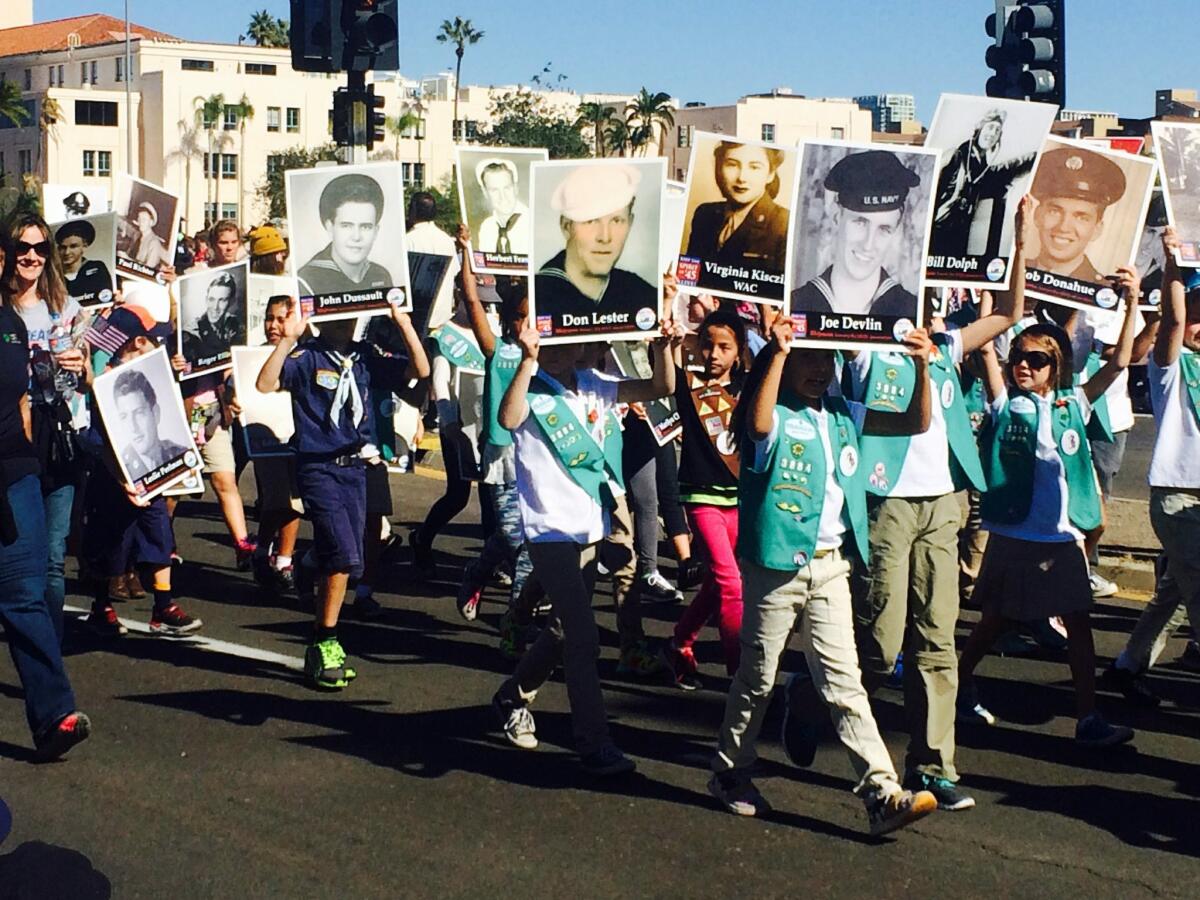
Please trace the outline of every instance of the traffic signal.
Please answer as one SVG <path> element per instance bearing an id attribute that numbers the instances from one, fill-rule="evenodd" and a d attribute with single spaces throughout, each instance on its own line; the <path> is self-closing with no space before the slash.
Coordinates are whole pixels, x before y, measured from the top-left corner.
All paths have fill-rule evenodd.
<path id="1" fill-rule="evenodd" d="M 333 138 L 336 145 L 341 146 L 351 146 L 353 142 L 353 103 L 350 91 L 345 88 L 339 88 L 334 95 L 334 100 L 332 120 L 333 126 Z"/>
<path id="2" fill-rule="evenodd" d="M 299 71 L 335 72 L 396 71 L 399 67 L 398 15 L 399 0 L 291 0 L 291 16 L 290 35 L 293 68 Z"/>
<path id="3" fill-rule="evenodd" d="M 1053 103 L 1061 107 L 1065 105 L 1065 53 L 1064 0 L 996 0 L 995 13 L 987 17 L 985 29 L 995 43 L 987 50 L 986 63 L 995 72 L 987 81 L 986 93 L 991 96 Z"/>
<path id="4" fill-rule="evenodd" d="M 385 103 L 385 97 L 375 95 L 375 85 L 371 84 L 367 89 L 366 95 L 367 133 L 367 149 L 372 150 L 375 144 L 384 142 L 386 138 L 386 116 L 383 110 Z"/>

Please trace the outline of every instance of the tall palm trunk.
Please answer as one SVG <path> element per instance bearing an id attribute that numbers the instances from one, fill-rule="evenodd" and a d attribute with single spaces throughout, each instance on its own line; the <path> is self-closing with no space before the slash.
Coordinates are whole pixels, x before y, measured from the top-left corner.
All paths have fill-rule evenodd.
<path id="1" fill-rule="evenodd" d="M 454 96 L 453 109 L 454 121 L 460 129 L 459 140 L 465 142 L 465 125 L 459 124 L 459 94 L 461 70 L 462 61 L 464 53 L 462 46 L 456 47 L 456 58 L 457 56 L 454 90 Z M 455 126 L 452 125 L 452 131 Z"/>

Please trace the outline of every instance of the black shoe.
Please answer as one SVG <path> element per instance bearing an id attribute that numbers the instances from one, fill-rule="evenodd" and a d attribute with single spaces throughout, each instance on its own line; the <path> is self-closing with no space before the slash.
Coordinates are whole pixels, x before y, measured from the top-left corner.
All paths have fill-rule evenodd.
<path id="1" fill-rule="evenodd" d="M 412 566 L 414 573 L 419 580 L 427 580 L 433 578 L 436 574 L 436 563 L 434 559 L 432 548 L 424 543 L 420 537 L 419 530 L 414 528 L 409 534 L 408 541 L 413 553 Z"/>
<path id="2" fill-rule="evenodd" d="M 790 675 L 785 685 L 785 712 L 781 730 L 781 742 L 790 761 L 798 767 L 806 768 L 814 762 L 819 737 L 818 716 L 824 705 L 816 691 L 811 676 L 803 671 Z"/>
<path id="3" fill-rule="evenodd" d="M 1130 672 L 1111 663 L 1103 672 L 1100 679 L 1102 686 L 1111 691 L 1122 694 L 1132 705 L 1144 708 L 1154 708 L 1160 704 L 1160 699 L 1149 687 L 1146 677 L 1142 674 Z"/>
<path id="4" fill-rule="evenodd" d="M 679 563 L 677 574 L 677 582 L 678 588 L 685 591 L 693 589 L 699 586 L 708 573 L 708 567 L 705 562 L 695 557 L 692 557 Z"/>
<path id="5" fill-rule="evenodd" d="M 1193 640 L 1187 643 L 1184 651 L 1177 661 L 1178 665 L 1187 670 L 1196 672 L 1200 672 L 1200 644 Z"/>
<path id="6" fill-rule="evenodd" d="M 972 808 L 976 805 L 976 799 L 961 791 L 955 783 L 945 778 L 937 777 L 918 772 L 911 772 L 904 778 L 903 787 L 915 794 L 925 790 L 932 794 L 938 802 L 938 809 L 948 811 L 960 811 Z"/>
<path id="7" fill-rule="evenodd" d="M 377 620 L 385 615 L 385 608 L 371 595 L 364 596 L 356 596 L 351 609 L 354 615 L 360 619 L 366 621 L 373 621 Z"/>
<path id="8" fill-rule="evenodd" d="M 91 731 L 90 719 L 81 712 L 73 712 L 64 717 L 47 730 L 35 737 L 35 756 L 40 761 L 49 761 L 59 759 L 73 747 L 87 739 Z"/>
<path id="9" fill-rule="evenodd" d="M 635 762 L 623 754 L 614 744 L 606 744 L 597 751 L 582 757 L 580 761 L 583 769 L 589 774 L 601 777 L 614 776 L 633 772 L 636 768 Z"/>

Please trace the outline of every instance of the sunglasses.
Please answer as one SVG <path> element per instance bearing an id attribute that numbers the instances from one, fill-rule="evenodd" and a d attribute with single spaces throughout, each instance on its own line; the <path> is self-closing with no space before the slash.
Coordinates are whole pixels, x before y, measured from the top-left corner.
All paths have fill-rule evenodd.
<path id="1" fill-rule="evenodd" d="M 1014 351 L 1010 356 L 1010 363 L 1014 367 L 1024 361 L 1030 369 L 1039 370 L 1051 366 L 1054 361 L 1053 357 L 1048 353 L 1041 351 Z"/>
<path id="2" fill-rule="evenodd" d="M 22 256 L 32 251 L 38 256 L 43 259 L 47 259 L 51 251 L 51 244 L 47 239 L 36 243 L 30 243 L 19 239 L 15 244 L 15 252 L 18 257 Z"/>

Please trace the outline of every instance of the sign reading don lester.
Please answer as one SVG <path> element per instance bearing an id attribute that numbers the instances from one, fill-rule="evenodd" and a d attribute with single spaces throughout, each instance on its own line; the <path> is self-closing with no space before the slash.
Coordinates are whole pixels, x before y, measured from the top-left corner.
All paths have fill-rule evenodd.
<path id="1" fill-rule="evenodd" d="M 98 376 L 93 387 L 94 399 L 123 478 L 142 499 L 151 499 L 188 476 L 201 463 L 166 349 L 161 347 L 154 351 L 131 360 Z"/>
<path id="2" fill-rule="evenodd" d="M 641 338 L 657 334 L 661 314 L 662 276 L 660 269 L 661 218 L 666 159 L 612 159 L 535 162 L 531 168 L 531 199 L 534 218 L 533 267 L 529 299 L 529 317 L 545 343 Z"/>
<path id="3" fill-rule="evenodd" d="M 286 197 L 292 237 L 290 259 L 304 315 L 314 320 L 348 318 L 385 311 L 394 306 L 411 311 L 411 298 L 406 252 L 401 172 L 399 163 L 376 163 L 353 166 L 326 167 L 286 172 Z"/>

